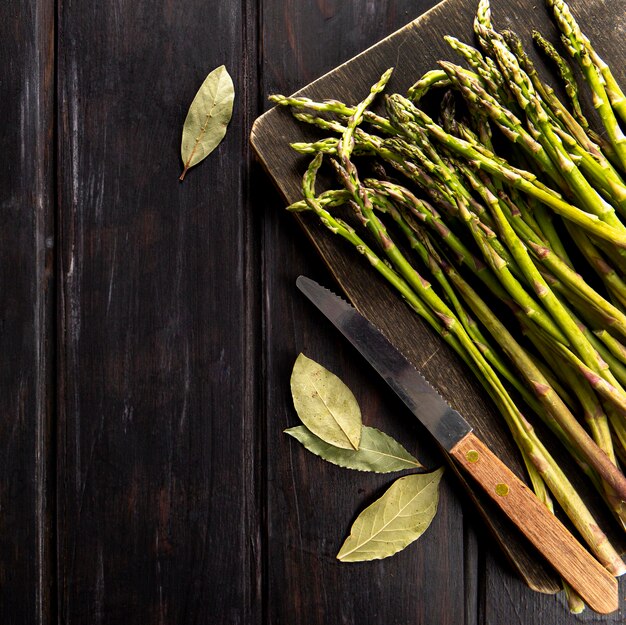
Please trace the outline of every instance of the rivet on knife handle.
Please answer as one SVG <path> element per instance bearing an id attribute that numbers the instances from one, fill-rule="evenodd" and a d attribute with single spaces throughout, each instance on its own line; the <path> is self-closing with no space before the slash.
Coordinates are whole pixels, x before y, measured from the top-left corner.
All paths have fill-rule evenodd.
<path id="1" fill-rule="evenodd" d="M 478 437 L 470 433 L 451 449 L 450 453 L 479 484 L 547 560 L 593 610 L 602 613 L 610 613 L 618 608 L 618 584 L 616 579 L 596 560 L 586 550 L 552 513 L 546 508 L 525 484 L 520 481 Z"/>

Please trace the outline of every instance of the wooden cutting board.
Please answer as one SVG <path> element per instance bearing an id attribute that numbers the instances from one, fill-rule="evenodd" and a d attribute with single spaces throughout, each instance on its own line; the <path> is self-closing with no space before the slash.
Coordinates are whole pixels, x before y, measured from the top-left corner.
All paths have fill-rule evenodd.
<path id="1" fill-rule="evenodd" d="M 478 433 L 516 474 L 524 479 L 524 471 L 518 454 L 499 416 L 479 385 L 453 352 L 389 288 L 348 245 L 334 237 L 309 214 L 295 216 L 350 301 L 385 333 L 428 378 L 448 401 L 465 416 Z M 386 68 L 396 67 L 386 92 L 405 92 L 425 71 L 435 68 L 439 59 L 459 60 L 443 41 L 443 35 L 452 35 L 473 44 L 472 22 L 478 0 L 444 0 L 434 8 L 369 49 L 300 90 L 297 94 L 317 99 L 334 98 L 351 103 L 359 102 Z M 322 136 L 319 131 L 295 121 L 287 110 L 274 108 L 259 118 L 253 126 L 251 140 L 254 150 L 288 203 L 299 200 L 302 175 L 310 159 L 297 154 L 289 146 L 289 142 L 313 140 Z M 559 591 L 559 581 L 536 552 L 494 509 L 487 499 L 469 485 L 457 471 L 457 476 L 511 563 L 526 583 L 533 589 L 549 593 Z M 626 57 L 626 12 L 624 0 L 571 0 L 570 5 L 601 54 L 612 66 L 622 84 L 626 84 L 624 61 Z M 511 28 L 520 35 L 546 77 L 551 76 L 534 53 L 530 33 L 536 28 L 553 41 L 558 42 L 558 36 L 542 0 L 492 0 L 494 26 L 499 29 Z M 603 528 L 620 544 L 621 534 L 600 503 L 595 512 Z M 569 473 L 583 491 L 586 486 L 573 468 Z M 600 499 L 592 493 L 587 501 Z M 558 444 L 550 446 L 556 455 Z"/>

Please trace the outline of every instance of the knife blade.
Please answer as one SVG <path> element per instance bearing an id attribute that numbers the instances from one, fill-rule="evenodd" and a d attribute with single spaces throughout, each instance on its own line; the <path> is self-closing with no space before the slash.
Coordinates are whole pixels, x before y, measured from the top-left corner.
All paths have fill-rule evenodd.
<path id="1" fill-rule="evenodd" d="M 380 330 L 343 299 L 306 277 L 300 275 L 296 282 L 297 286 L 321 311 L 364 357 L 417 417 L 443 448 L 449 451 L 472 430 L 468 422 L 442 398 L 431 385 L 390 341 L 384 336 Z"/>
<path id="2" fill-rule="evenodd" d="M 574 537 L 521 480 L 473 433 L 470 425 L 457 411 L 453 409 L 380 330 L 343 299 L 309 278 L 298 276 L 296 283 L 298 288 L 331 322 L 366 359 L 442 446 L 477 482 L 556 570 L 593 610 L 602 613 L 614 612 L 619 605 L 617 581 Z"/>

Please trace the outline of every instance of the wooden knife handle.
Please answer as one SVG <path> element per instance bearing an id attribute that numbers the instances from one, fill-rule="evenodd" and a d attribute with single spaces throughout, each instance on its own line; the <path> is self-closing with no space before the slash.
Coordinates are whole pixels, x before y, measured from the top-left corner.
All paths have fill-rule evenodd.
<path id="1" fill-rule="evenodd" d="M 471 432 L 452 448 L 450 453 L 480 485 L 555 569 L 582 598 L 589 607 L 599 613 L 609 613 L 615 611 L 619 605 L 617 580 L 587 551 L 522 481 L 517 478 L 498 457 L 494 455 L 486 445 Z"/>

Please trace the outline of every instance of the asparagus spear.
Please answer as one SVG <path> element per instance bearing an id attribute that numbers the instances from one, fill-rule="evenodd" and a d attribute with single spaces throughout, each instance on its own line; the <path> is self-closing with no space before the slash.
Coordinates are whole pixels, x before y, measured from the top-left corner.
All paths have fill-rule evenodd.
<path id="1" fill-rule="evenodd" d="M 582 128 L 587 132 L 589 131 L 589 123 L 582 110 L 580 102 L 578 86 L 571 67 L 567 62 L 558 52 L 554 46 L 537 31 L 533 31 L 533 40 L 537 46 L 554 65 L 563 83 L 564 88 L 570 102 L 574 116 Z"/>
<path id="2" fill-rule="evenodd" d="M 431 70 L 423 75 L 407 92 L 407 97 L 416 104 L 423 98 L 426 93 L 435 86 L 440 87 L 444 87 L 450 84 L 447 75 L 442 70 Z"/>
<path id="3" fill-rule="evenodd" d="M 595 70 L 601 77 L 600 83 L 605 87 L 609 101 L 622 120 L 626 122 L 626 97 L 614 77 L 610 68 L 602 59 L 592 46 L 590 40 L 583 34 L 568 5 L 562 0 L 547 0 L 548 6 L 553 9 L 556 20 L 564 35 L 570 42 L 570 53 L 581 60 L 581 65 L 587 62 L 582 60 L 582 56 L 588 56 Z M 583 67 L 586 77 L 588 71 Z"/>
<path id="4" fill-rule="evenodd" d="M 594 64 L 589 51 L 588 41 L 582 33 L 567 4 L 562 0 L 546 0 L 547 6 L 552 10 L 555 20 L 567 43 L 567 49 L 570 55 L 577 61 L 592 92 L 594 106 L 598 112 L 611 143 L 615 151 L 623 169 L 626 169 L 626 137 L 622 131 L 616 118 L 605 85 L 605 79 Z"/>

